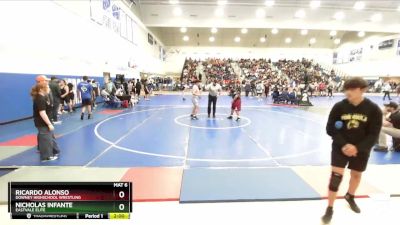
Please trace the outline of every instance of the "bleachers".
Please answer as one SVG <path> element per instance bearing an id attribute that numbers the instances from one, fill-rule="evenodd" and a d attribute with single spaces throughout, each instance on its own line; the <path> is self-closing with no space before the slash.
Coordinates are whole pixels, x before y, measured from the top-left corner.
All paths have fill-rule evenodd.
<path id="1" fill-rule="evenodd" d="M 186 83 L 196 79 L 200 79 L 204 82 L 211 78 L 217 78 L 221 83 L 226 84 L 239 80 L 243 84 L 247 81 L 258 83 L 259 82 L 268 83 L 272 88 L 277 87 L 281 90 L 285 88 L 293 88 L 300 87 L 303 89 L 315 88 L 311 92 L 319 92 L 318 87 L 327 87 L 330 85 L 336 87 L 336 84 L 339 80 L 334 71 L 329 71 L 313 61 L 304 58 L 300 60 L 291 60 L 283 59 L 273 62 L 269 59 L 221 59 L 211 58 L 203 60 L 194 60 L 189 58 L 185 60 L 184 68 L 182 74 L 182 82 Z"/>

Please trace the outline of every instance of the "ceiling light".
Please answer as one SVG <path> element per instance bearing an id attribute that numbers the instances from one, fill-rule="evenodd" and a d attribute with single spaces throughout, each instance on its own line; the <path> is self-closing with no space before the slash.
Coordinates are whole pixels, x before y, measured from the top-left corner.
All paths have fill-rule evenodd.
<path id="1" fill-rule="evenodd" d="M 259 7 L 256 11 L 256 17 L 259 18 L 264 18 L 266 15 L 266 13 L 264 9 L 260 8 Z"/>
<path id="2" fill-rule="evenodd" d="M 217 8 L 215 11 L 215 15 L 218 17 L 222 17 L 224 14 L 224 9 L 222 8 Z"/>
<path id="3" fill-rule="evenodd" d="M 241 31 L 242 34 L 247 34 L 248 33 L 248 29 L 244 28 L 242 28 Z"/>
<path id="4" fill-rule="evenodd" d="M 265 37 L 261 37 L 260 40 L 260 42 L 264 43 L 265 41 L 266 43 L 266 38 Z"/>
<path id="5" fill-rule="evenodd" d="M 226 5 L 228 1 L 224 0 L 218 0 L 217 4 L 220 5 Z"/>
<path id="6" fill-rule="evenodd" d="M 365 36 L 365 32 L 363 31 L 359 31 L 361 32 L 358 32 L 357 36 L 358 34 L 358 37 L 364 37 Z"/>
<path id="7" fill-rule="evenodd" d="M 289 44 L 290 43 L 292 42 L 292 39 L 288 37 L 288 38 L 285 39 L 285 43 Z"/>
<path id="8" fill-rule="evenodd" d="M 321 1 L 310 1 L 310 8 L 315 9 L 320 7 L 321 3 Z"/>
<path id="9" fill-rule="evenodd" d="M 339 43 L 340 45 L 341 39 L 337 38 L 334 40 L 334 44 L 338 45 Z"/>
<path id="10" fill-rule="evenodd" d="M 181 27 L 180 30 L 181 33 L 186 33 L 187 32 L 187 28 L 185 27 Z"/>
<path id="11" fill-rule="evenodd" d="M 333 30 L 331 31 L 329 32 L 331 33 L 329 33 L 331 37 L 333 37 L 337 35 L 337 31 Z"/>
<path id="12" fill-rule="evenodd" d="M 301 29 L 301 33 L 300 31 L 301 35 L 303 35 L 303 36 L 308 34 L 308 30 L 307 29 L 303 29 L 302 31 Z"/>
<path id="13" fill-rule="evenodd" d="M 179 4 L 179 0 L 169 0 L 169 3 L 172 4 Z"/>
<path id="14" fill-rule="evenodd" d="M 209 41 L 212 42 L 216 41 L 215 40 L 215 37 L 211 36 L 210 38 L 209 36 Z"/>
<path id="15" fill-rule="evenodd" d="M 217 33 L 218 31 L 218 29 L 214 27 L 212 28 L 211 29 L 211 33 Z"/>
<path id="16" fill-rule="evenodd" d="M 296 11 L 295 16 L 296 18 L 300 18 L 300 19 L 305 17 L 306 14 L 304 10 L 303 9 L 299 9 L 301 10 Z"/>
<path id="17" fill-rule="evenodd" d="M 397 11 L 400 11 L 400 4 L 397 9 Z"/>
<path id="18" fill-rule="evenodd" d="M 311 44 L 315 44 L 316 42 L 316 38 L 311 38 L 309 42 Z"/>
<path id="19" fill-rule="evenodd" d="M 181 16 L 182 14 L 182 9 L 178 7 L 176 7 L 175 9 L 174 7 L 173 14 L 176 16 Z"/>
<path id="20" fill-rule="evenodd" d="M 183 42 L 184 40 L 185 42 L 189 41 L 189 36 L 185 35 L 183 38 Z"/>
<path id="21" fill-rule="evenodd" d="M 276 34 L 280 31 L 276 28 L 274 28 L 271 30 L 272 34 Z"/>
<path id="22" fill-rule="evenodd" d="M 365 8 L 365 3 L 362 1 L 358 1 L 356 2 L 355 2 L 354 6 L 353 6 L 355 10 L 361 10 Z"/>
<path id="23" fill-rule="evenodd" d="M 275 1 L 271 0 L 266 0 L 265 3 L 266 6 L 271 7 L 275 4 Z"/>
<path id="24" fill-rule="evenodd" d="M 344 12 L 343 12 L 339 11 L 341 12 L 336 12 L 334 15 L 334 19 L 337 20 L 342 20 L 346 17 L 345 16 Z"/>
<path id="25" fill-rule="evenodd" d="M 383 17 L 381 13 L 376 13 L 372 15 L 370 19 L 372 22 L 378 22 L 382 21 Z"/>
<path id="26" fill-rule="evenodd" d="M 240 42 L 241 38 L 239 37 L 235 37 L 234 40 L 236 42 Z"/>

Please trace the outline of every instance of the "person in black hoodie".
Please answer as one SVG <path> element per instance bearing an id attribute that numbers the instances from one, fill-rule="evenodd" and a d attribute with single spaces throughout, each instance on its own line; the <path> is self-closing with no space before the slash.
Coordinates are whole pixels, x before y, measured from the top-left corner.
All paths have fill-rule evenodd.
<path id="1" fill-rule="evenodd" d="M 58 120 L 58 114 L 60 109 L 61 103 L 61 90 L 59 84 L 59 80 L 54 76 L 52 76 L 49 84 L 51 96 L 52 104 L 52 110 L 51 115 L 50 117 L 54 125 L 55 124 L 59 124 L 62 122 Z"/>
<path id="2" fill-rule="evenodd" d="M 333 106 L 329 116 L 326 128 L 327 134 L 332 137 L 332 143 L 331 164 L 332 168 L 330 181 L 329 183 L 328 206 L 322 220 L 325 224 L 330 223 L 333 213 L 333 206 L 346 166 L 351 170 L 351 176 L 348 191 L 344 198 L 349 204 L 351 209 L 357 213 L 361 212 L 354 200 L 355 193 L 360 183 L 362 174 L 366 169 L 371 150 L 375 143 L 377 142 L 382 125 L 382 111 L 377 105 L 368 99 L 362 97 L 368 86 L 367 82 L 361 78 L 352 78 L 345 81 L 344 87 L 346 98 Z"/>
<path id="3" fill-rule="evenodd" d="M 140 99 L 140 97 L 142 85 L 139 79 L 138 78 L 135 86 L 135 89 L 137 97 L 138 102 Z"/>

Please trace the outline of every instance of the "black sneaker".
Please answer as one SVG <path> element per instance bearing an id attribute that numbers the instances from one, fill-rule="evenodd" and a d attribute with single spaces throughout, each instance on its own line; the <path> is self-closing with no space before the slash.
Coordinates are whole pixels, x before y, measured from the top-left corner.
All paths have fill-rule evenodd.
<path id="1" fill-rule="evenodd" d="M 92 114 L 88 114 L 88 119 L 91 119 L 92 118 Z"/>
<path id="2" fill-rule="evenodd" d="M 239 117 L 237 117 L 236 121 L 240 121 L 242 119 Z"/>
<path id="3" fill-rule="evenodd" d="M 81 113 L 81 120 L 85 119 L 84 118 L 84 113 Z"/>
<path id="4" fill-rule="evenodd" d="M 232 119 L 233 117 L 232 116 L 228 116 L 227 119 Z"/>
<path id="5" fill-rule="evenodd" d="M 325 224 L 329 224 L 331 221 L 333 214 L 333 208 L 331 207 L 327 207 L 326 211 L 322 218 L 321 219 L 324 225 Z"/>
<path id="6" fill-rule="evenodd" d="M 346 201 L 347 201 L 349 205 L 353 212 L 354 211 L 356 213 L 360 213 L 361 211 L 360 209 L 355 202 L 354 197 L 355 196 L 348 193 L 344 196 L 344 197 Z"/>
<path id="7" fill-rule="evenodd" d="M 45 162 L 52 161 L 58 159 L 58 155 L 57 157 L 52 156 L 47 158 L 46 158 L 42 160 L 41 161 L 41 162 Z"/>
<path id="8" fill-rule="evenodd" d="M 44 158 L 46 159 L 42 159 L 41 162 L 46 162 L 50 161 L 50 158 Z"/>
<path id="9" fill-rule="evenodd" d="M 210 115 L 208 115 L 208 118 L 210 118 Z"/>
<path id="10" fill-rule="evenodd" d="M 213 118 L 216 118 L 216 115 L 213 115 Z"/>
<path id="11" fill-rule="evenodd" d="M 192 118 L 194 120 L 198 120 L 198 117 L 194 115 Z"/>

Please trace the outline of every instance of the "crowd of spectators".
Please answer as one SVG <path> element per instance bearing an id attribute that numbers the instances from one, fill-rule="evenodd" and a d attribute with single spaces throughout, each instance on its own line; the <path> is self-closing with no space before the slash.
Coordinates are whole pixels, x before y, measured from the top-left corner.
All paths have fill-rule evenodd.
<path id="1" fill-rule="evenodd" d="M 52 76 L 50 80 L 49 85 L 51 96 L 53 104 L 52 105 L 52 109 L 50 117 L 49 117 L 53 124 L 60 124 L 61 122 L 60 117 L 62 114 L 74 112 L 77 104 L 81 103 L 78 94 L 77 87 L 72 83 L 72 79 L 62 79 L 55 76 Z M 92 86 L 91 101 L 93 109 L 96 107 L 96 99 L 99 95 L 100 91 L 99 87 L 99 83 L 94 79 L 88 79 L 86 82 Z"/>
<path id="2" fill-rule="evenodd" d="M 284 59 L 273 62 L 269 59 L 241 59 L 237 60 L 229 59 L 216 59 L 212 58 L 201 61 L 190 59 L 186 59 L 182 75 L 182 83 L 189 83 L 193 80 L 201 80 L 204 75 L 207 81 L 215 77 L 224 89 L 235 89 L 236 92 L 239 87 L 246 95 L 259 96 L 271 94 L 275 101 L 279 102 L 283 101 L 293 103 L 294 99 L 298 99 L 306 93 L 307 97 L 318 96 L 332 96 L 333 92 L 339 89 L 341 82 L 333 71 L 324 71 L 320 65 L 310 60 L 304 58 L 300 60 L 290 60 Z M 240 70 L 236 72 L 233 68 L 233 64 L 237 64 Z"/>
<path id="3" fill-rule="evenodd" d="M 198 60 L 193 60 L 190 58 L 186 59 L 182 74 L 182 83 L 189 83 L 195 80 L 200 80 L 200 81 L 213 79 L 217 79 L 219 83 L 225 84 L 229 83 L 236 78 L 236 75 L 233 68 L 231 64 L 234 61 L 230 59 L 222 59 L 210 58 L 202 61 Z"/>

